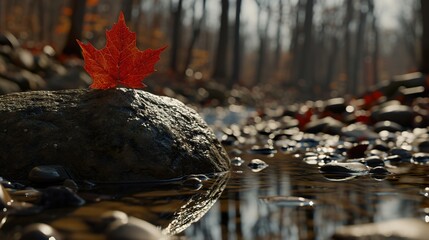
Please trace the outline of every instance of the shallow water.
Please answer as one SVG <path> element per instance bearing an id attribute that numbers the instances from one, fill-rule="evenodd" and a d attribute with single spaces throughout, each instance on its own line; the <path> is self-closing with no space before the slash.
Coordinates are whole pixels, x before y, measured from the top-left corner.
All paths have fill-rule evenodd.
<path id="1" fill-rule="evenodd" d="M 257 156 L 265 161 L 270 166 L 259 172 L 253 172 L 246 165 L 248 160 L 257 157 L 253 154 L 245 154 L 241 157 L 246 160 L 243 166 L 234 168 L 226 188 L 221 197 L 207 214 L 198 222 L 192 225 L 185 231 L 185 235 L 193 239 L 329 239 L 340 226 L 364 223 L 376 222 L 407 217 L 417 217 L 429 221 L 425 213 L 425 208 L 429 207 L 429 198 L 422 193 L 429 182 L 428 167 L 410 165 L 409 173 L 390 175 L 381 181 L 368 176 L 358 176 L 340 180 L 320 174 L 317 165 L 310 165 L 302 161 L 301 157 L 296 157 L 280 151 L 272 157 Z M 308 200 L 300 202 L 287 198 L 291 196 L 304 198 Z M 312 202 L 309 206 L 308 201 Z"/>

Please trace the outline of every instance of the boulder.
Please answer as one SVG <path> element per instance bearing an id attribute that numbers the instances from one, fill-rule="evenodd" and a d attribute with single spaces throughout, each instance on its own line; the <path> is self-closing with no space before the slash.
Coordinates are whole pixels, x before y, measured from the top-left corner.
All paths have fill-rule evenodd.
<path id="1" fill-rule="evenodd" d="M 156 181 L 177 178 L 191 174 L 223 172 L 230 168 L 229 158 L 211 130 L 196 112 L 177 100 L 167 97 L 157 96 L 141 90 L 119 88 L 106 90 L 90 90 L 84 89 L 53 91 L 38 91 L 8 94 L 0 97 L 0 156 L 0 176 L 12 179 L 26 179 L 31 169 L 36 166 L 45 165 L 63 165 L 72 178 L 104 182 Z"/>

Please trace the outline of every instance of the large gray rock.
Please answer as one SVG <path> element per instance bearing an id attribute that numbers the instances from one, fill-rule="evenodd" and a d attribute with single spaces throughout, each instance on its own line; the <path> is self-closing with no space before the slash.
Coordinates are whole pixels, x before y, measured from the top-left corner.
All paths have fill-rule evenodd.
<path id="1" fill-rule="evenodd" d="M 33 166 L 55 164 L 63 165 L 74 178 L 106 182 L 148 181 L 175 178 L 190 174 L 220 172 L 228 170 L 230 166 L 229 158 L 213 133 L 195 111 L 175 99 L 157 96 L 140 90 L 118 88 L 107 90 L 89 90 L 41 91 L 16 93 L 0 96 L 0 176 L 15 179 L 25 179 Z"/>

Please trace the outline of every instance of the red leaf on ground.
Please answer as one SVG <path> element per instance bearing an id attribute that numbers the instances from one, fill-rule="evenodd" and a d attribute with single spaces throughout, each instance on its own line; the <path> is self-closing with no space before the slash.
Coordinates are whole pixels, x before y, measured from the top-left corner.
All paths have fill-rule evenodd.
<path id="1" fill-rule="evenodd" d="M 85 44 L 78 40 L 77 41 L 82 50 L 85 63 L 85 69 L 93 79 L 93 83 L 90 87 L 96 89 L 104 89 L 113 88 L 119 85 L 131 88 L 143 88 L 146 86 L 141 82 L 144 78 L 155 71 L 154 66 L 160 58 L 160 54 L 166 47 L 161 48 L 156 50 L 148 49 L 141 51 L 136 47 L 136 34 L 130 31 L 126 25 L 124 18 L 123 13 L 121 12 L 117 23 L 113 25 L 112 29 L 106 31 L 106 46 L 99 50 L 89 43 Z"/>

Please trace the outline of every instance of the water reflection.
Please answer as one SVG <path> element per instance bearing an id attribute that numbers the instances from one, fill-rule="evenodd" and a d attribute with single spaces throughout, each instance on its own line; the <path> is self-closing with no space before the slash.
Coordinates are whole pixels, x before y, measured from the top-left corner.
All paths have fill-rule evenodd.
<path id="1" fill-rule="evenodd" d="M 165 183 L 156 185 L 132 184 L 106 185 L 97 187 L 89 192 L 78 193 L 88 202 L 84 206 L 74 209 L 58 209 L 46 210 L 37 215 L 30 215 L 25 217 L 13 215 L 8 216 L 7 221 L 5 216 L 1 230 L 11 236 L 23 227 L 36 222 L 45 222 L 63 234 L 66 239 L 99 239 L 109 231 L 109 227 L 106 226 L 104 216 L 112 211 L 124 213 L 131 220 L 135 218 L 135 222 L 141 222 L 139 218 L 161 228 L 163 234 L 172 235 L 178 234 L 203 216 L 208 211 L 221 195 L 228 181 L 229 173 L 223 173 L 212 176 L 202 181 L 202 185 L 195 189 L 182 185 L 183 182 Z"/>
<path id="2" fill-rule="evenodd" d="M 181 232 L 187 228 L 193 223 L 197 221 L 207 213 L 220 196 L 226 185 L 229 174 L 225 174 L 215 179 L 214 184 L 211 184 L 210 188 L 199 191 L 195 194 L 192 194 L 190 198 L 176 211 L 174 212 L 172 220 L 168 225 L 163 231 L 166 235 L 173 235 L 177 234 Z"/>
<path id="3" fill-rule="evenodd" d="M 290 154 L 280 152 L 271 157 L 258 156 L 270 166 L 259 172 L 254 172 L 247 165 L 255 156 L 242 149 L 243 154 L 239 156 L 245 161 L 242 165 L 234 166 L 230 180 L 220 199 L 202 219 L 185 230 L 184 235 L 190 239 L 330 239 L 339 228 L 343 226 L 365 223 L 382 222 L 389 220 L 410 217 L 421 217 L 422 191 L 415 183 L 409 184 L 400 183 L 400 179 L 407 179 L 402 175 L 390 175 L 383 179 L 376 180 L 369 175 L 339 178 L 325 175 L 319 172 L 318 166 L 305 163 L 301 157 L 295 157 Z M 416 175 L 420 182 L 428 180 L 421 180 L 426 175 Z"/>

